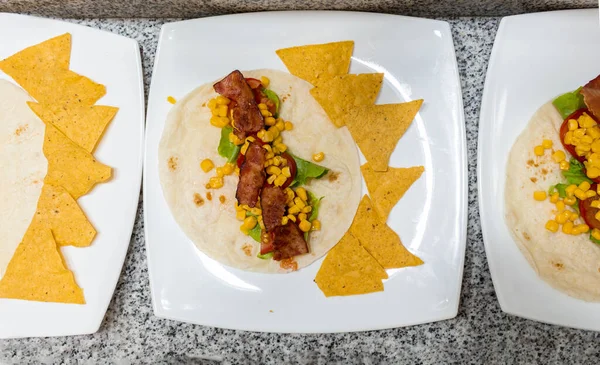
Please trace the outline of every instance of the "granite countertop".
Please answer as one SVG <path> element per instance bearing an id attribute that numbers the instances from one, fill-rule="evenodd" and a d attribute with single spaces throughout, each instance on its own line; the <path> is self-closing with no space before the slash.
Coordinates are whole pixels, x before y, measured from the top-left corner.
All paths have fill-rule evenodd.
<path id="1" fill-rule="evenodd" d="M 181 323 L 154 317 L 152 310 L 143 231 L 143 210 L 140 202 L 132 241 L 120 281 L 100 331 L 93 335 L 58 338 L 0 340 L 0 364 L 44 363 L 179 364 L 213 364 L 220 363 L 247 364 L 265 363 L 280 364 L 296 363 L 305 364 L 444 364 L 449 363 L 472 364 L 511 364 L 516 363 L 571 364 L 600 363 L 599 333 L 571 329 L 547 325 L 511 316 L 502 312 L 495 294 L 484 251 L 477 201 L 476 174 L 476 158 L 478 118 L 487 64 L 500 18 L 457 18 L 448 20 L 451 24 L 459 67 L 465 109 L 469 168 L 468 235 L 461 302 L 457 317 L 451 320 L 406 328 L 349 334 L 291 335 L 256 333 L 217 329 Z M 142 49 L 144 73 L 147 94 L 161 25 L 166 20 L 110 20 L 69 20 L 82 24 L 124 35 L 138 40 Z"/>

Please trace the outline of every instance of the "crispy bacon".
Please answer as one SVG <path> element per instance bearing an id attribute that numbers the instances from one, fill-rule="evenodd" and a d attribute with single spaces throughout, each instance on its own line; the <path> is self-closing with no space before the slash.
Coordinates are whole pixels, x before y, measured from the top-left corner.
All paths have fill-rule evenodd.
<path id="1" fill-rule="evenodd" d="M 281 221 L 285 211 L 287 195 L 282 188 L 271 185 L 263 187 L 261 194 L 261 205 L 263 220 L 267 232 L 273 231 L 277 226 L 281 225 Z"/>
<path id="2" fill-rule="evenodd" d="M 295 223 L 290 221 L 285 226 L 279 226 L 274 229 L 274 239 L 273 243 L 274 247 L 274 254 L 273 259 L 279 261 L 297 256 L 303 254 L 308 253 L 308 246 L 304 238 L 304 234 Z"/>
<path id="3" fill-rule="evenodd" d="M 584 101 L 588 108 L 594 115 L 596 118 L 600 118 L 600 75 L 589 82 L 582 88 L 581 93 L 584 97 Z"/>
<path id="4" fill-rule="evenodd" d="M 232 100 L 236 103 L 232 108 L 234 124 L 234 132 L 239 139 L 244 139 L 248 135 L 256 133 L 264 127 L 264 120 L 262 115 L 255 100 L 253 92 L 240 71 L 235 70 L 223 79 L 213 85 L 216 92 Z"/>
<path id="5" fill-rule="evenodd" d="M 236 193 L 236 197 L 240 205 L 246 204 L 250 207 L 255 207 L 259 196 L 260 190 L 265 182 L 266 176 L 264 169 L 264 164 L 266 160 L 266 151 L 258 142 L 252 142 L 249 146 L 246 152 L 244 162 L 240 169 L 240 176 Z"/>

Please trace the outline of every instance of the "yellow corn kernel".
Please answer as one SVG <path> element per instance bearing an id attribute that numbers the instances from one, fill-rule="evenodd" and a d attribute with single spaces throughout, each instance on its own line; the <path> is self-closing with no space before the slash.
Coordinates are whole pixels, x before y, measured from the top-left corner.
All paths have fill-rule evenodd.
<path id="1" fill-rule="evenodd" d="M 258 216 L 258 223 L 261 229 L 261 230 L 265 230 L 266 228 L 263 221 L 262 216 Z"/>
<path id="2" fill-rule="evenodd" d="M 281 164 L 281 160 L 275 157 L 273 152 L 269 153 L 272 154 L 273 154 L 274 157 L 272 159 L 273 165 L 278 166 L 282 165 Z"/>
<path id="3" fill-rule="evenodd" d="M 323 160 L 325 156 L 323 152 L 318 152 L 320 153 L 313 154 L 312 158 L 315 162 L 319 162 L 323 161 Z M 543 149 L 541 150 L 543 151 Z M 543 156 L 543 152 L 542 153 Z"/>
<path id="4" fill-rule="evenodd" d="M 238 210 L 236 213 L 236 219 L 241 220 L 239 221 L 244 221 L 244 220 L 246 217 L 246 212 L 243 210 Z"/>
<path id="5" fill-rule="evenodd" d="M 589 226 L 586 224 L 579 224 L 574 227 L 574 231 L 578 231 L 580 233 L 587 233 L 589 230 Z"/>
<path id="6" fill-rule="evenodd" d="M 239 176 L 240 174 L 240 168 L 236 166 L 234 170 L 235 175 Z"/>
<path id="7" fill-rule="evenodd" d="M 294 201 L 295 205 L 300 209 L 304 208 L 306 205 L 306 201 L 301 198 L 299 193 L 297 192 L 295 193 L 299 196 L 294 199 Z"/>
<path id="8" fill-rule="evenodd" d="M 270 184 L 273 184 L 275 180 L 277 177 L 277 175 L 271 175 L 267 178 L 267 182 Z"/>
<path id="9" fill-rule="evenodd" d="M 579 218 L 579 214 L 576 212 L 571 212 L 571 214 L 569 218 L 569 220 L 573 222 Z"/>
<path id="10" fill-rule="evenodd" d="M 589 190 L 585 192 L 586 196 L 586 198 L 591 198 L 597 195 L 596 191 L 592 190 Z"/>
<path id="11" fill-rule="evenodd" d="M 555 205 L 558 212 L 561 212 L 565 210 L 565 205 L 564 201 L 560 200 L 556 202 Z"/>
<path id="12" fill-rule="evenodd" d="M 280 131 L 284 131 L 285 129 L 285 125 L 284 121 L 280 119 L 280 121 L 279 119 L 275 125 Z"/>
<path id="13" fill-rule="evenodd" d="M 275 146 L 280 153 L 282 153 L 286 151 L 287 149 L 287 145 L 286 145 L 282 143 L 279 143 L 275 145 Z"/>
<path id="14" fill-rule="evenodd" d="M 281 186 L 287 181 L 287 177 L 282 174 L 278 176 L 277 177 L 275 180 L 274 183 L 275 186 Z"/>
<path id="15" fill-rule="evenodd" d="M 280 161 L 280 165 L 283 166 L 287 166 L 287 160 L 283 157 L 279 156 L 275 157 Z"/>
<path id="16" fill-rule="evenodd" d="M 305 220 L 301 220 L 299 224 L 299 227 L 301 231 L 306 232 L 310 231 L 312 225 L 309 221 Z"/>
<path id="17" fill-rule="evenodd" d="M 261 216 L 262 214 L 262 210 L 260 208 L 256 207 L 252 208 L 249 209 L 250 213 L 256 216 Z"/>
<path id="18" fill-rule="evenodd" d="M 226 163 L 222 168 L 224 174 L 226 175 L 230 175 L 233 173 L 235 166 L 234 164 L 230 163 Z"/>
<path id="19" fill-rule="evenodd" d="M 240 153 L 243 155 L 245 155 L 249 147 L 249 143 L 247 142 L 246 141 L 242 147 L 241 146 Z"/>
<path id="20" fill-rule="evenodd" d="M 244 204 L 240 206 L 243 210 L 245 210 L 249 211 L 250 209 L 250 207 L 246 204 Z"/>
<path id="21" fill-rule="evenodd" d="M 582 138 L 585 134 L 585 130 L 583 129 L 577 129 L 573 131 L 573 137 Z"/>
<path id="22" fill-rule="evenodd" d="M 258 136 L 263 142 L 267 143 L 272 142 L 275 137 L 271 131 L 274 127 L 271 127 L 267 132 L 266 130 L 262 137 L 259 134 Z"/>
<path id="23" fill-rule="evenodd" d="M 265 144 L 261 146 L 268 152 L 271 152 L 272 151 L 272 147 L 268 144 Z"/>
<path id="24" fill-rule="evenodd" d="M 559 163 L 559 166 L 562 171 L 563 170 L 569 170 L 570 166 L 570 163 L 568 161 L 564 160 Z"/>
<path id="25" fill-rule="evenodd" d="M 213 116 L 210 119 L 210 124 L 216 127 L 221 128 L 222 128 L 229 124 L 229 120 L 227 117 Z"/>
<path id="26" fill-rule="evenodd" d="M 584 144 L 590 144 L 590 146 L 593 141 L 592 137 L 591 137 L 587 135 L 586 135 L 581 138 L 581 143 Z"/>
<path id="27" fill-rule="evenodd" d="M 559 224 L 555 221 L 554 220 L 550 220 L 546 222 L 545 228 L 548 230 L 555 233 L 556 232 L 557 232 L 559 228 Z"/>
<path id="28" fill-rule="evenodd" d="M 600 230 L 595 228 L 593 228 L 591 233 L 592 237 L 597 240 L 600 240 Z"/>
<path id="29" fill-rule="evenodd" d="M 265 138 L 266 130 L 264 129 L 262 129 L 257 132 L 257 137 L 262 140 L 264 141 L 264 136 Z"/>
<path id="30" fill-rule="evenodd" d="M 590 167 L 586 172 L 587 176 L 592 179 L 596 179 L 596 178 L 600 177 L 600 168 L 596 167 Z M 600 188 L 600 185 L 597 186 Z"/>
<path id="31" fill-rule="evenodd" d="M 286 204 L 287 203 L 294 200 L 295 195 L 294 191 L 290 188 L 289 187 L 285 189 L 285 192 L 287 196 Z"/>
<path id="32" fill-rule="evenodd" d="M 309 205 L 305 206 L 307 207 L 302 208 L 302 213 L 310 213 L 312 211 L 312 207 Z"/>
<path id="33" fill-rule="evenodd" d="M 291 172 L 289 167 L 283 167 L 285 168 L 281 169 L 281 173 L 287 178 L 290 178 L 291 176 Z"/>
<path id="34" fill-rule="evenodd" d="M 296 217 L 292 214 L 288 214 L 287 216 L 289 220 L 293 221 L 294 222 L 298 221 L 297 220 Z"/>
<path id="35" fill-rule="evenodd" d="M 293 123 L 292 123 L 288 121 L 287 120 L 284 124 L 285 126 L 285 130 L 288 131 L 289 131 L 293 129 Z"/>
<path id="36" fill-rule="evenodd" d="M 202 170 L 206 173 L 207 173 L 213 169 L 214 168 L 214 164 L 212 160 L 209 159 L 205 159 L 201 161 L 200 166 Z"/>
<path id="37" fill-rule="evenodd" d="M 566 159 L 566 155 L 564 151 L 560 150 L 556 150 L 552 155 L 553 160 L 557 163 L 561 163 L 560 162 L 565 160 Z"/>
<path id="38" fill-rule="evenodd" d="M 302 212 L 298 214 L 298 219 L 302 220 L 300 221 L 304 220 L 308 220 L 306 219 L 308 218 L 306 213 L 305 213 Z"/>
<path id="39" fill-rule="evenodd" d="M 595 219 L 600 220 L 600 211 L 599 211 L 595 214 L 594 218 L 595 216 Z"/>
<path id="40" fill-rule="evenodd" d="M 557 192 L 553 193 L 550 197 L 550 202 L 553 203 L 557 203 L 559 200 L 559 194 L 560 193 Z"/>
<path id="41" fill-rule="evenodd" d="M 578 119 L 580 127 L 583 128 L 590 128 L 596 125 L 596 123 L 587 113 L 583 113 Z"/>
<path id="42" fill-rule="evenodd" d="M 225 174 L 224 171 L 222 167 L 217 167 L 216 169 L 216 173 L 217 177 L 222 178 L 226 175 Z"/>
<path id="43" fill-rule="evenodd" d="M 295 205 L 293 200 L 286 203 L 286 204 L 288 208 L 290 208 L 294 206 Z"/>
<path id="44" fill-rule="evenodd" d="M 590 136 L 591 138 L 595 140 L 599 138 L 600 138 L 600 128 L 596 125 L 586 130 L 586 134 Z"/>
<path id="45" fill-rule="evenodd" d="M 578 188 L 577 185 L 573 184 L 570 184 L 565 190 L 567 197 L 571 197 L 573 196 L 576 189 Z"/>
<path id="46" fill-rule="evenodd" d="M 275 166 L 269 166 L 266 170 L 267 173 L 271 175 L 277 175 L 281 174 L 281 169 Z"/>
<path id="47" fill-rule="evenodd" d="M 577 188 L 574 193 L 575 197 L 576 197 L 581 200 L 585 200 L 587 197 L 585 193 L 585 192 L 578 188 Z"/>
<path id="48" fill-rule="evenodd" d="M 269 78 L 265 76 L 261 76 L 260 79 L 262 85 L 266 88 L 270 85 L 270 80 Z"/>
<path id="49" fill-rule="evenodd" d="M 291 214 L 295 215 L 301 212 L 301 208 L 296 205 L 294 205 L 288 209 L 288 213 Z M 295 202 L 297 198 L 293 200 Z"/>
<path id="50" fill-rule="evenodd" d="M 209 181 L 208 185 L 213 189 L 217 189 L 223 187 L 224 183 L 224 181 L 222 177 L 213 177 L 209 179 Z"/>
<path id="51" fill-rule="evenodd" d="M 217 101 L 216 98 L 214 98 L 210 100 L 209 101 L 207 105 L 210 110 L 211 110 L 215 109 L 217 105 Z"/>
<path id="52" fill-rule="evenodd" d="M 534 148 L 534 154 L 537 156 L 543 156 L 544 154 L 544 148 L 540 145 L 535 147 Z"/>
<path id="53" fill-rule="evenodd" d="M 545 139 L 542 142 L 542 144 L 543 148 L 548 149 L 552 148 L 553 144 L 553 142 L 551 140 Z"/>
<path id="54" fill-rule="evenodd" d="M 566 197 L 568 198 L 564 198 L 563 201 L 565 204 L 571 206 L 575 204 L 577 200 L 576 199 L 575 197 Z"/>
<path id="55" fill-rule="evenodd" d="M 220 105 L 217 107 L 218 113 L 218 115 L 221 117 L 227 117 L 228 112 L 228 108 L 227 105 Z"/>
<path id="56" fill-rule="evenodd" d="M 295 191 L 296 195 L 305 202 L 309 199 L 308 198 L 307 192 L 304 188 L 300 187 L 298 187 Z"/>
<path id="57" fill-rule="evenodd" d="M 275 164 L 275 162 L 273 159 L 275 156 L 275 154 L 271 151 L 266 153 L 265 158 L 268 160 L 272 160 L 274 161 L 271 161 L 271 164 Z"/>
<path id="58" fill-rule="evenodd" d="M 268 110 L 268 106 L 267 105 L 263 103 L 259 103 L 258 106 L 259 110 Z"/>
<path id="59" fill-rule="evenodd" d="M 568 131 L 565 135 L 564 140 L 565 144 L 572 144 L 573 134 L 573 132 L 572 131 Z"/>
<path id="60" fill-rule="evenodd" d="M 313 231 L 317 231 L 321 229 L 321 222 L 318 220 L 314 220 L 312 223 L 312 229 Z"/>
<path id="61" fill-rule="evenodd" d="M 547 195 L 548 194 L 544 191 L 535 191 L 533 194 L 534 199 L 537 201 L 543 201 L 546 199 Z"/>
<path id="62" fill-rule="evenodd" d="M 580 189 L 585 192 L 589 190 L 591 186 L 589 182 L 585 181 L 584 181 L 580 183 L 579 188 Z"/>
<path id="63" fill-rule="evenodd" d="M 264 117 L 270 117 L 272 116 L 272 112 L 271 114 L 267 109 L 260 109 L 261 115 Z"/>
<path id="64" fill-rule="evenodd" d="M 570 212 L 568 211 L 564 211 L 555 216 L 555 221 L 560 224 L 563 224 L 567 222 L 570 216 Z M 564 214 L 565 213 L 567 214 Z"/>
<path id="65" fill-rule="evenodd" d="M 271 126 L 276 125 L 276 119 L 272 117 L 266 117 L 265 119 L 265 123 L 267 126 Z"/>
<path id="66" fill-rule="evenodd" d="M 590 203 L 591 207 L 596 208 L 600 208 L 600 200 L 595 200 Z"/>
<path id="67" fill-rule="evenodd" d="M 570 119 L 568 122 L 568 127 L 569 131 L 573 131 L 578 129 L 579 127 L 577 120 L 573 119 Z"/>
<path id="68" fill-rule="evenodd" d="M 566 234 L 571 234 L 573 230 L 574 224 L 571 222 L 566 222 L 562 227 L 562 232 Z"/>
<path id="69" fill-rule="evenodd" d="M 224 105 L 228 105 L 230 103 L 230 99 L 227 98 L 227 97 L 220 95 L 216 97 L 216 100 L 217 104 Z"/>
<path id="70" fill-rule="evenodd" d="M 287 216 L 284 216 L 283 218 L 282 216 L 281 225 L 286 225 L 288 223 L 289 219 Z"/>
<path id="71" fill-rule="evenodd" d="M 253 216 L 249 216 L 245 218 L 242 225 L 242 228 L 249 230 L 253 229 L 256 225 L 258 222 L 257 223 L 257 218 Z"/>
<path id="72" fill-rule="evenodd" d="M 234 144 L 236 145 L 240 145 L 244 143 L 244 140 L 243 140 L 239 138 L 232 132 L 229 135 L 229 141 Z"/>
<path id="73" fill-rule="evenodd" d="M 271 126 L 268 130 L 272 137 L 272 141 L 276 144 L 281 142 L 281 140 L 277 140 L 277 139 L 280 135 L 280 130 L 275 126 Z"/>
<path id="74" fill-rule="evenodd" d="M 597 139 L 593 142 L 592 143 L 591 148 L 593 152 L 595 152 L 600 153 L 600 139 Z"/>

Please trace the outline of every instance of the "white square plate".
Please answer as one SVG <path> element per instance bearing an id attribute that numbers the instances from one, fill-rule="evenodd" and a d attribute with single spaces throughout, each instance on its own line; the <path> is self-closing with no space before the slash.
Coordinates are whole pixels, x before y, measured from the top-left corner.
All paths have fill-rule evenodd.
<path id="1" fill-rule="evenodd" d="M 71 69 L 107 86 L 107 94 L 96 104 L 116 106 L 120 108 L 116 116 L 107 129 L 94 154 L 99 161 L 113 167 L 113 178 L 108 183 L 100 184 L 78 201 L 98 233 L 91 247 L 85 248 L 66 247 L 62 249 L 69 268 L 74 272 L 77 281 L 84 291 L 87 305 L 73 305 L 0 299 L 0 338 L 19 337 L 76 335 L 96 332 L 101 324 L 118 280 L 129 244 L 137 207 L 141 182 L 144 118 L 144 97 L 139 47 L 136 41 L 117 35 L 70 23 L 19 15 L 0 13 L 0 60 L 5 58 L 25 48 L 66 32 L 72 33 Z M 12 80 L 0 71 L 0 78 Z"/>
<path id="2" fill-rule="evenodd" d="M 479 125 L 478 181 L 481 222 L 487 257 L 496 293 L 503 311 L 519 316 L 548 323 L 586 329 L 600 330 L 600 305 L 577 300 L 552 288 L 537 276 L 517 247 L 505 222 L 504 213 L 504 193 L 507 160 L 510 149 L 537 109 L 555 97 L 583 85 L 600 73 L 600 30 L 598 22 L 598 10 L 590 9 L 541 13 L 506 17 L 501 22 L 494 44 L 486 78 Z"/>
<path id="3" fill-rule="evenodd" d="M 460 84 L 449 25 L 444 22 L 396 16 L 341 12 L 272 12 L 215 17 L 167 24 L 162 28 L 150 94 L 144 184 L 146 240 L 154 309 L 157 316 L 205 325 L 246 330 L 280 332 L 331 332 L 370 330 L 410 325 L 452 318 L 457 314 L 463 266 L 466 232 L 466 168 L 465 135 Z M 359 296 L 326 298 L 313 282 L 322 260 L 295 273 L 283 275 L 256 274 L 225 267 L 199 252 L 176 224 L 163 197 L 158 174 L 157 149 L 170 104 L 165 100 L 171 95 L 178 99 L 200 85 L 223 76 L 235 69 L 247 70 L 263 68 L 286 70 L 275 53 L 278 48 L 353 39 L 355 44 L 351 67 L 352 73 L 385 72 L 385 82 L 377 103 L 398 102 L 424 98 L 426 103 L 392 156 L 391 166 L 424 165 L 426 172 L 404 197 L 390 216 L 389 225 L 400 234 L 405 245 L 425 261 L 423 266 L 390 271 L 384 292 Z"/>

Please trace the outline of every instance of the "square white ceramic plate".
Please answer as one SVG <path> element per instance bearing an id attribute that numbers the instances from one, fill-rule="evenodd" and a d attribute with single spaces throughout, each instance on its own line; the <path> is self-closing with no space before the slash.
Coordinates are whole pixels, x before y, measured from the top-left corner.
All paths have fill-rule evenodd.
<path id="1" fill-rule="evenodd" d="M 444 22 L 396 16 L 341 12 L 272 12 L 215 17 L 167 24 L 162 28 L 150 94 L 144 189 L 146 239 L 154 309 L 157 316 L 206 325 L 247 330 L 281 332 L 323 332 L 356 331 L 403 326 L 452 318 L 457 314 L 464 256 L 466 227 L 466 191 L 465 136 L 460 84 L 449 25 Z M 378 103 L 398 102 L 424 98 L 426 103 L 392 156 L 391 166 L 424 165 L 426 172 L 404 197 L 390 216 L 389 225 L 400 234 L 405 245 L 425 261 L 424 266 L 390 271 L 384 292 L 361 296 L 325 298 L 313 281 L 322 260 L 295 273 L 283 275 L 270 275 L 250 273 L 223 266 L 199 252 L 176 224 L 163 197 L 158 175 L 157 149 L 167 114 L 172 106 L 165 100 L 171 95 L 178 99 L 200 85 L 223 76 L 235 69 L 246 70 L 264 68 L 287 70 L 274 52 L 281 47 L 354 39 L 355 45 L 351 68 L 352 73 L 385 72 L 385 81 Z"/>
<path id="2" fill-rule="evenodd" d="M 519 316 L 548 323 L 587 329 L 600 330 L 600 305 L 577 300 L 552 288 L 538 277 L 519 250 L 511 235 L 504 218 L 504 193 L 507 160 L 510 149 L 537 109 L 555 97 L 583 85 L 600 73 L 600 30 L 598 22 L 598 10 L 573 10 L 513 16 L 504 18 L 501 22 L 494 44 L 486 78 L 479 125 L 478 179 L 481 223 L 487 256 L 496 293 L 503 311 Z"/>
<path id="3" fill-rule="evenodd" d="M 25 48 L 66 32 L 72 33 L 71 69 L 107 86 L 107 94 L 96 104 L 116 106 L 120 108 L 116 116 L 109 126 L 94 154 L 99 161 L 113 167 L 113 178 L 110 182 L 98 185 L 91 192 L 78 201 L 98 233 L 91 247 L 85 248 L 66 247 L 62 251 L 69 267 L 74 273 L 77 281 L 84 291 L 87 305 L 73 305 L 0 299 L 0 338 L 14 337 L 55 336 L 95 333 L 100 326 L 113 294 L 129 244 L 137 207 L 141 182 L 144 122 L 144 95 L 139 47 L 136 41 L 117 35 L 74 24 L 52 20 L 11 14 L 0 14 L 0 60 L 5 58 Z M 12 80 L 0 71 L 0 78 Z"/>

